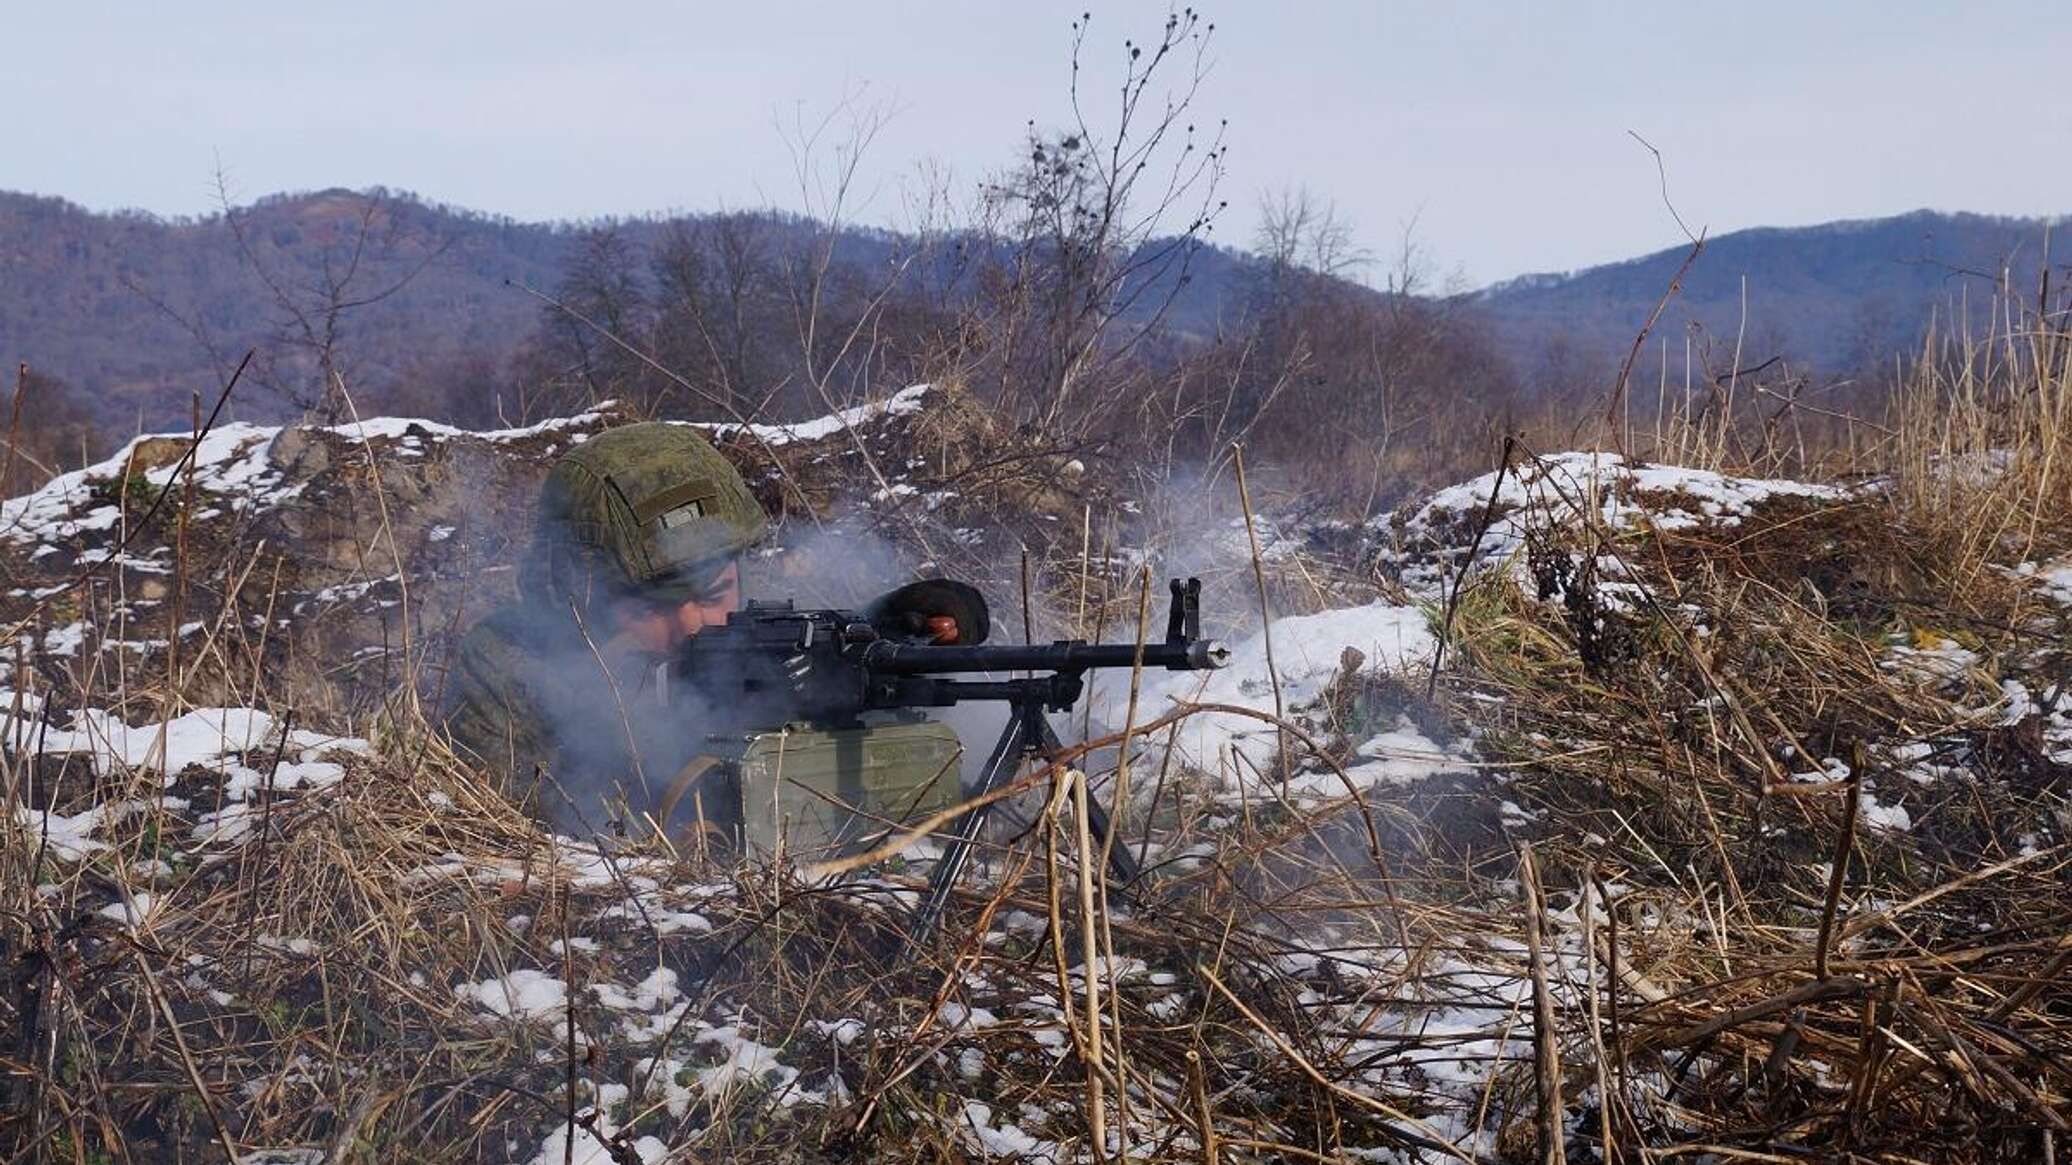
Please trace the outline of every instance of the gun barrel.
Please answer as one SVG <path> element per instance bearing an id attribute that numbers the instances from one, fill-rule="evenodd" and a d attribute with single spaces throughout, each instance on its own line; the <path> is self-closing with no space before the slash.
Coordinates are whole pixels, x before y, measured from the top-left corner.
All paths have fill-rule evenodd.
<path id="1" fill-rule="evenodd" d="M 868 670 L 885 675 L 921 675 L 1023 670 L 1077 672 L 1098 668 L 1130 668 L 1136 665 L 1139 650 L 1134 644 L 1095 644 L 1067 642 L 1044 645 L 932 646 L 878 641 L 868 644 L 861 660 Z M 1194 640 L 1176 643 L 1150 642 L 1142 648 L 1142 667 L 1172 670 L 1210 670 L 1227 666 L 1230 652 L 1222 643 L 1212 640 Z"/>

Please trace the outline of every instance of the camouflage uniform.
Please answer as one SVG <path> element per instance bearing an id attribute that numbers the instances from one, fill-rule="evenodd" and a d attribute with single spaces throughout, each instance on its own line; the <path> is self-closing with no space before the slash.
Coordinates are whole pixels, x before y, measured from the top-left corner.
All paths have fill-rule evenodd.
<path id="1" fill-rule="evenodd" d="M 653 673 L 662 661 L 613 646 L 611 604 L 624 598 L 678 604 L 700 593 L 727 563 L 766 533 L 766 518 L 738 473 L 695 429 L 652 421 L 611 430 L 578 447 L 555 465 L 542 487 L 533 547 L 520 568 L 521 600 L 486 617 L 463 638 L 447 688 L 446 731 L 459 753 L 501 779 L 507 792 L 550 821 L 566 822 L 569 800 L 597 828 L 604 795 L 615 786 L 655 788 L 689 760 L 654 727 L 661 704 Z M 562 793 L 542 791 L 541 773 Z"/>

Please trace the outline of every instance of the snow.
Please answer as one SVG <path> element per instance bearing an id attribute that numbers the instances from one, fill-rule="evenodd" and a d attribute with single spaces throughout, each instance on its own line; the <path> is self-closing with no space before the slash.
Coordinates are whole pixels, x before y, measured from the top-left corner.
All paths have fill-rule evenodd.
<path id="1" fill-rule="evenodd" d="M 315 955 L 318 948 L 312 940 L 300 936 L 288 937 L 264 934 L 254 936 L 254 943 L 261 948 L 307 957 Z"/>
<path id="2" fill-rule="evenodd" d="M 1344 781 L 1331 772 L 1303 774 L 1289 781 L 1288 794 L 1297 800 L 1306 795 L 1326 798 L 1342 795 L 1348 780 L 1356 790 L 1405 785 L 1446 773 L 1459 771 L 1473 758 L 1465 751 L 1445 749 L 1405 722 L 1371 737 L 1355 749 L 1357 759 L 1345 765 Z"/>
<path id="3" fill-rule="evenodd" d="M 113 532 L 123 523 L 123 507 L 103 500 L 121 481 L 144 446 L 165 463 L 136 473 L 153 491 L 173 485 L 187 472 L 180 463 L 190 435 L 177 432 L 139 436 L 99 463 L 58 475 L 31 493 L 0 502 L 0 539 L 38 548 L 36 554 L 54 553 L 79 535 Z M 288 501 L 301 492 L 301 484 L 287 484 L 270 455 L 285 427 L 234 422 L 218 425 L 203 437 L 192 458 L 192 483 L 235 511 Z M 423 418 L 379 417 L 306 429 L 357 443 L 392 441 L 406 455 L 422 455 L 424 440 L 468 439 L 500 444 L 561 433 L 578 443 L 612 418 L 611 401 L 594 410 L 521 427 L 475 432 Z M 884 417 L 912 415 L 923 408 L 931 386 L 914 384 L 883 400 L 841 409 L 829 415 L 791 424 L 701 424 L 697 426 L 721 436 L 747 431 L 772 446 L 822 440 Z M 437 526 L 427 535 L 435 542 L 452 536 L 452 526 Z M 163 570 L 158 564 L 134 562 L 141 569 Z M 226 507 L 218 504 L 207 512 L 220 514 Z"/>
<path id="4" fill-rule="evenodd" d="M 603 920 L 617 920 L 643 926 L 651 924 L 655 935 L 661 936 L 679 932 L 704 933 L 714 929 L 709 919 L 699 913 L 671 908 L 662 903 L 645 899 L 639 903 L 623 902 L 606 909 L 599 917 Z"/>
<path id="5" fill-rule="evenodd" d="M 1400 549 L 1382 553 L 1401 567 L 1405 584 L 1426 597 L 1437 597 L 1448 570 L 1468 555 L 1474 539 L 1474 525 L 1494 490 L 1499 517 L 1482 537 L 1476 561 L 1502 564 L 1521 548 L 1530 524 L 1575 524 L 1591 513 L 1610 530 L 1641 528 L 1680 529 L 1705 524 L 1733 526 L 1760 504 L 1784 497 L 1829 500 L 1847 498 L 1849 491 L 1839 487 L 1785 480 L 1741 478 L 1693 468 L 1629 462 L 1614 453 L 1571 452 L 1525 462 L 1504 475 L 1499 489 L 1496 471 L 1437 491 L 1410 513 L 1386 515 L 1369 524 L 1376 534 L 1386 538 L 1392 525 Z M 1634 492 L 1647 492 L 1646 505 L 1633 499 Z"/>
<path id="6" fill-rule="evenodd" d="M 84 709 L 76 713 L 69 728 L 51 728 L 41 733 L 40 745 L 47 754 L 90 754 L 99 774 L 148 769 L 173 777 L 192 765 L 219 768 L 230 777 L 225 796 L 240 799 L 259 787 L 263 775 L 245 766 L 224 763 L 228 757 L 265 753 L 270 762 L 272 750 L 281 744 L 274 717 L 250 708 L 201 708 L 169 720 L 130 725 L 98 709 Z M 367 741 L 298 729 L 290 734 L 286 747 L 300 750 L 300 760 L 283 764 L 275 776 L 275 789 L 320 788 L 342 779 L 345 770 L 338 764 L 314 760 L 314 755 L 333 751 L 368 752 Z M 0 736 L 13 728 L 8 711 L 0 707 Z"/>
<path id="7" fill-rule="evenodd" d="M 221 810 L 203 814 L 197 821 L 190 835 L 193 841 L 202 846 L 231 843 L 241 841 L 264 821 L 264 813 L 259 807 L 245 804 L 233 804 Z"/>
<path id="8" fill-rule="evenodd" d="M 2045 747 L 2051 760 L 2056 764 L 2072 765 L 2072 702 L 2064 684 L 2055 684 L 2041 695 L 2041 700 L 2054 709 L 2044 726 Z"/>
<path id="9" fill-rule="evenodd" d="M 579 1124 L 561 1123 L 548 1134 L 530 1165 L 563 1165 L 566 1161 L 580 1165 L 614 1165 L 615 1159 L 605 1141 L 614 1137 L 617 1129 L 612 1112 L 625 1106 L 631 1089 L 623 1084 L 604 1083 L 596 1087 L 595 1104 L 578 1114 L 578 1122 L 588 1120 L 594 1123 L 595 1133 Z M 645 1165 L 655 1165 L 668 1156 L 668 1146 L 656 1137 L 642 1136 L 629 1142 L 634 1156 Z"/>
<path id="10" fill-rule="evenodd" d="M 123 518 L 117 505 L 94 503 L 94 486 L 120 481 L 144 443 L 178 442 L 173 457 L 163 465 L 142 471 L 140 476 L 155 489 L 174 484 L 189 433 L 140 435 L 104 461 L 53 478 L 34 492 L 0 503 L 0 537 L 22 544 L 55 544 L 85 533 L 114 530 Z M 268 456 L 283 427 L 236 422 L 218 425 L 204 436 L 191 462 L 196 489 L 231 497 L 234 510 L 288 500 L 300 492 L 300 486 L 281 484 L 281 473 Z M 313 429 L 357 442 L 411 437 L 468 438 L 498 443 L 599 425 L 607 414 L 599 410 L 519 428 L 474 432 L 419 418 L 385 417 Z"/>
<path id="11" fill-rule="evenodd" d="M 1959 679 L 1980 665 L 1981 659 L 1978 654 L 1950 639 L 1923 632 L 1916 634 L 1913 645 L 1894 645 L 1887 648 L 1887 658 L 1881 661 L 1882 667 L 1918 678 L 1931 681 Z"/>
<path id="12" fill-rule="evenodd" d="M 83 622 L 52 628 L 45 633 L 40 650 L 47 655 L 68 657 L 77 655 L 84 643 L 88 626 Z"/>
<path id="13" fill-rule="evenodd" d="M 1912 822 L 1910 814 L 1903 806 L 1883 804 L 1865 790 L 1861 795 L 1859 818 L 1865 827 L 1876 832 L 1889 832 L 1904 833 L 1911 828 Z"/>
<path id="14" fill-rule="evenodd" d="M 137 437 L 112 456 L 96 464 L 57 476 L 30 494 L 0 502 L 0 536 L 22 544 L 61 541 L 85 532 L 113 529 L 122 519 L 120 507 L 103 504 L 86 510 L 95 484 L 120 480 L 131 465 L 133 456 L 143 442 L 176 439 L 185 444 L 186 433 Z M 204 437 L 194 456 L 194 481 L 198 488 L 221 492 L 243 491 L 259 484 L 271 471 L 264 455 L 278 429 L 239 422 L 218 426 Z M 140 476 L 154 488 L 171 484 L 180 465 L 177 457 L 166 465 L 142 471 Z"/>
<path id="15" fill-rule="evenodd" d="M 611 1150 L 586 1129 L 563 1127 L 550 1133 L 528 1165 L 615 1165 Z M 632 1151 L 644 1165 L 656 1165 L 668 1157 L 668 1147 L 654 1136 L 642 1136 L 631 1143 Z M 572 1130 L 574 1137 L 572 1149 L 568 1138 Z"/>
<path id="16" fill-rule="evenodd" d="M 535 969 L 517 969 L 505 976 L 474 983 L 456 984 L 454 995 L 462 1001 L 471 1001 L 498 1015 L 521 1020 L 549 1019 L 560 1016 L 568 1000 L 567 985 L 562 981 Z"/>
<path id="17" fill-rule="evenodd" d="M 570 416 L 550 419 L 528 426 L 496 430 L 472 431 L 421 418 L 377 417 L 332 426 L 319 430 L 336 434 L 353 441 L 366 442 L 385 439 L 403 439 L 425 436 L 444 438 L 470 438 L 496 442 L 509 442 L 568 430 L 594 427 L 603 421 L 612 402 L 607 401 L 590 411 Z"/>
<path id="18" fill-rule="evenodd" d="M 996 1026 L 999 1022 L 997 1016 L 987 1008 L 973 1008 L 952 999 L 940 1005 L 937 1016 L 938 1022 L 945 1031 L 977 1030 Z"/>
<path id="19" fill-rule="evenodd" d="M 592 985 L 591 990 L 597 995 L 602 1006 L 619 1011 L 653 1011 L 669 1005 L 681 997 L 676 971 L 661 966 L 630 990 L 614 983 L 601 983 Z"/>
<path id="20" fill-rule="evenodd" d="M 283 763 L 272 773 L 272 787 L 275 792 L 302 789 L 319 789 L 328 787 L 343 779 L 346 771 L 342 765 L 326 761 Z M 252 796 L 265 788 L 267 773 L 240 765 L 231 765 L 224 769 L 227 779 L 223 792 L 227 799 L 242 800 Z"/>
<path id="21" fill-rule="evenodd" d="M 969 1145 L 985 1158 L 1002 1158 L 1018 1160 L 1055 1162 L 1060 1160 L 1059 1146 L 1055 1143 L 1039 1139 L 1027 1133 L 1014 1123 L 1004 1120 L 995 1123 L 995 1111 L 993 1107 L 977 1100 L 966 1099 L 960 1130 L 966 1134 Z"/>
<path id="22" fill-rule="evenodd" d="M 2033 562 L 2023 562 L 2010 571 L 2015 577 L 2033 581 L 2038 591 L 2046 598 L 2060 605 L 2072 606 L 2072 558 L 2048 564 Z"/>
<path id="23" fill-rule="evenodd" d="M 865 1032 L 865 1025 L 860 1021 L 851 1017 L 833 1021 L 809 1021 L 809 1025 L 819 1034 L 842 1046 L 850 1046 Z"/>
<path id="24" fill-rule="evenodd" d="M 1414 668 L 1430 658 L 1437 645 L 1423 608 L 1381 602 L 1274 620 L 1270 625 L 1270 639 L 1284 707 L 1292 711 L 1314 702 L 1342 672 L 1347 647 L 1364 655 L 1363 669 L 1397 671 Z M 1267 635 L 1255 634 L 1232 647 L 1230 666 L 1211 672 L 1146 672 L 1137 713 L 1140 724 L 1161 715 L 1175 702 L 1221 703 L 1273 710 L 1273 687 L 1266 661 Z M 1234 745 L 1251 764 L 1266 765 L 1278 744 L 1277 728 L 1261 720 L 1225 713 L 1202 713 L 1183 721 L 1175 742 L 1182 755 L 1210 773 L 1228 769 L 1222 760 Z M 1127 692 L 1116 692 L 1102 714 L 1110 724 L 1120 726 Z"/>
<path id="25" fill-rule="evenodd" d="M 133 933 L 141 932 L 153 917 L 154 896 L 147 892 L 137 892 L 123 899 L 103 907 L 97 912 L 99 916 L 111 919 Z"/>
<path id="26" fill-rule="evenodd" d="M 829 415 L 793 424 L 751 424 L 744 426 L 737 423 L 701 424 L 697 427 L 709 430 L 718 438 L 748 432 L 772 447 L 798 442 L 812 442 L 826 439 L 883 417 L 909 415 L 920 411 L 933 386 L 923 384 L 906 387 L 884 401 L 870 402 L 836 411 Z"/>
<path id="27" fill-rule="evenodd" d="M 84 621 L 46 630 L 39 649 L 45 655 L 57 657 L 75 657 L 86 643 L 90 630 L 98 631 L 96 646 L 99 651 L 124 650 L 143 652 L 165 648 L 169 640 L 156 638 L 118 640 L 106 637 L 107 626 L 92 627 Z M 199 624 L 189 624 L 182 627 L 182 637 L 192 633 L 191 629 Z"/>
<path id="28" fill-rule="evenodd" d="M 397 576 L 392 574 L 378 578 L 352 581 L 321 588 L 311 595 L 309 602 L 324 605 L 348 602 L 362 597 L 372 590 L 385 584 L 399 581 Z M 298 613 L 303 608 L 303 604 L 297 604 Z"/>
<path id="29" fill-rule="evenodd" d="M 100 826 L 112 823 L 127 815 L 128 806 L 120 804 L 92 806 L 81 813 L 68 815 L 31 809 L 17 805 L 12 810 L 15 821 L 40 846 L 47 837 L 48 852 L 61 861 L 77 862 L 96 852 L 106 848 L 106 844 L 89 836 Z"/>
<path id="30" fill-rule="evenodd" d="M 799 1077 L 799 1070 L 780 1063 L 777 1050 L 743 1036 L 737 1026 L 708 1027 L 695 1037 L 693 1043 L 719 1046 L 725 1057 L 720 1063 L 696 1070 L 698 1085 L 710 1096 L 715 1096 L 740 1083 L 767 1085 L 777 1096 L 776 1104 L 782 1107 L 818 1096 L 792 1087 Z"/>

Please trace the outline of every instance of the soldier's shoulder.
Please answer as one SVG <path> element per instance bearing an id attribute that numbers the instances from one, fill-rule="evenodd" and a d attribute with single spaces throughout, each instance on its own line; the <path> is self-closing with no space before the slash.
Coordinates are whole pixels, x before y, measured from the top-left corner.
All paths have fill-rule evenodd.
<path id="1" fill-rule="evenodd" d="M 508 670 L 540 655 L 546 649 L 545 636 L 538 614 L 514 603 L 499 609 L 479 620 L 461 639 L 457 650 L 463 670 L 479 673 Z"/>

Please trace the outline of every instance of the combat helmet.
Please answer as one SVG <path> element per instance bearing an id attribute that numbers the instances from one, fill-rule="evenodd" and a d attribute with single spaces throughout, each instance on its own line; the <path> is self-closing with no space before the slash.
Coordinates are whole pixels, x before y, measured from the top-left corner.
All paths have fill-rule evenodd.
<path id="1" fill-rule="evenodd" d="M 573 449 L 552 467 L 540 491 L 535 559 L 555 602 L 572 597 L 586 605 L 602 598 L 633 595 L 664 601 L 684 601 L 700 593 L 724 564 L 762 538 L 769 529 L 766 516 L 741 476 L 701 433 L 689 425 L 645 421 L 607 430 Z"/>

